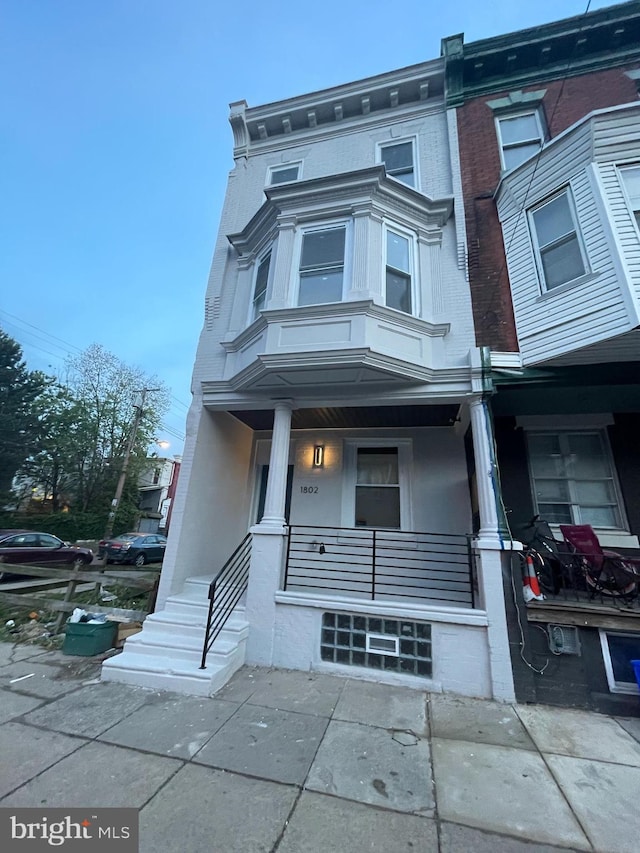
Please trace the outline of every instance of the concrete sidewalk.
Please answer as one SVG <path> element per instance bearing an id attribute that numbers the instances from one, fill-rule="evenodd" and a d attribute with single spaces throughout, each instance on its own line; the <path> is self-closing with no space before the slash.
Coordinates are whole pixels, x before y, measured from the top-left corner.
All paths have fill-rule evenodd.
<path id="1" fill-rule="evenodd" d="M 309 673 L 243 668 L 215 698 L 201 699 L 101 682 L 99 662 L 23 645 L 0 644 L 0 806 L 133 806 L 140 809 L 140 849 L 145 853 L 252 853 L 266 850 L 281 853 L 432 853 L 531 853 L 559 848 L 613 853 L 637 850 L 640 833 L 640 719 L 622 719 L 543 706 L 509 706 Z"/>

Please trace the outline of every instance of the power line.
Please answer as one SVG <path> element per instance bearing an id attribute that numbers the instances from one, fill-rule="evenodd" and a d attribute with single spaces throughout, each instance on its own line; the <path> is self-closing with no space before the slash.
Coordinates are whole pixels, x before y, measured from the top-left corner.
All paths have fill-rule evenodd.
<path id="1" fill-rule="evenodd" d="M 10 320 L 4 320 L 3 322 L 17 329 L 23 335 L 30 335 L 38 339 L 51 346 L 57 347 L 62 350 L 68 356 L 72 356 L 76 353 L 82 353 L 82 349 L 50 333 L 10 312 L 0 309 L 0 314 L 13 318 L 19 322 L 36 330 L 46 336 L 45 338 L 28 330 L 22 328 L 14 322 Z M 52 352 L 40 345 L 28 340 L 21 345 L 36 349 L 55 359 L 60 359 L 63 357 L 58 353 Z M 170 398 L 182 406 L 188 412 L 189 406 L 178 398 L 172 393 L 170 393 Z M 180 411 L 171 404 L 169 411 L 176 415 L 176 417 L 183 418 L 185 413 Z M 184 436 L 177 433 L 173 433 L 174 437 L 184 440 Z M 52 339 L 50 342 L 47 337 Z"/>

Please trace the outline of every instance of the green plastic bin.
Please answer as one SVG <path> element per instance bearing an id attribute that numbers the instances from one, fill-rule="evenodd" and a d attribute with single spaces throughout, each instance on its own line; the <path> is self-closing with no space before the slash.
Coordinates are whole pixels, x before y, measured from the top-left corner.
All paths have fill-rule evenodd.
<path id="1" fill-rule="evenodd" d="M 117 625 L 115 621 L 108 620 L 102 623 L 74 622 L 66 622 L 65 637 L 62 649 L 63 654 L 83 656 L 94 656 L 114 647 L 117 631 Z"/>

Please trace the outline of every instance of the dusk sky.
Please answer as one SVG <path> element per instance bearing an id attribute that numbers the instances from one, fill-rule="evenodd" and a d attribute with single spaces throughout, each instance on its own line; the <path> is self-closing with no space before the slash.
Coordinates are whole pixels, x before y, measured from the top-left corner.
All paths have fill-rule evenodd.
<path id="1" fill-rule="evenodd" d="M 21 344 L 28 367 L 58 375 L 66 358 L 97 342 L 126 362 L 160 378 L 172 389 L 172 406 L 159 437 L 172 443 L 164 455 L 181 454 L 193 361 L 203 318 L 204 293 L 228 174 L 233 165 L 228 103 L 243 99 L 253 106 L 336 85 L 439 57 L 441 38 L 464 31 L 467 42 L 585 13 L 588 0 L 494 0 L 490 2 L 415 0 L 325 0 L 321 3 L 187 0 L 0 0 L 0 74 L 3 81 L 0 285 L 0 326 Z M 613 4 L 596 0 L 587 6 L 590 11 Z"/>

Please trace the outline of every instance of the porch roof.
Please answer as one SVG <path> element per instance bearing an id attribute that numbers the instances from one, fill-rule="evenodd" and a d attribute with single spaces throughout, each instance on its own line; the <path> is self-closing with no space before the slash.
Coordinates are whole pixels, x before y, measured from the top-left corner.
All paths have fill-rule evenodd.
<path id="1" fill-rule="evenodd" d="M 452 426 L 458 418 L 459 404 L 440 405 L 341 407 L 326 407 L 293 409 L 291 429 L 328 429 L 379 428 L 390 427 L 399 428 Z M 273 426 L 273 410 L 242 410 L 229 413 L 254 430 L 271 430 Z"/>

